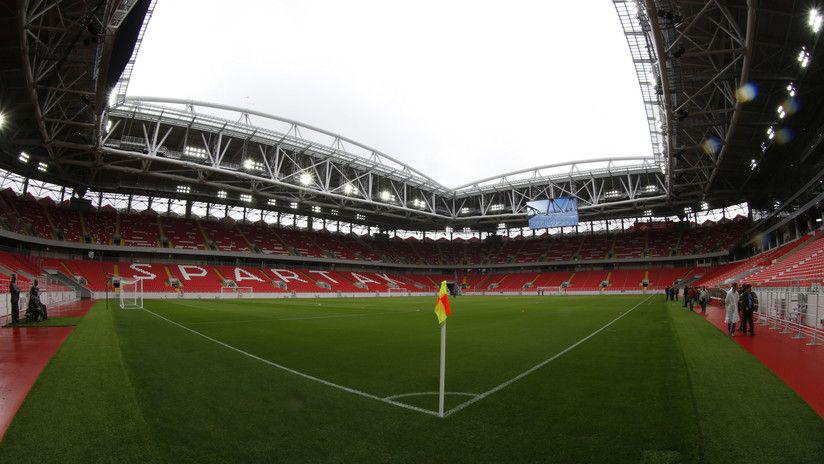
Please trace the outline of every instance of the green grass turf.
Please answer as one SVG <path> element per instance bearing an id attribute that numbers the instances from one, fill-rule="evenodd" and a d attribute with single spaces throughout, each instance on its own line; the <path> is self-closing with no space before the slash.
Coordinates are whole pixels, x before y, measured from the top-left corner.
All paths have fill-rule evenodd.
<path id="1" fill-rule="evenodd" d="M 83 317 L 53 317 L 41 322 L 28 322 L 22 321 L 16 324 L 10 323 L 2 327 L 55 327 L 76 326 Z"/>
<path id="2" fill-rule="evenodd" d="M 647 301 L 645 296 L 577 297 L 463 297 L 455 300 L 448 326 L 447 391 L 484 393 L 569 346 L 643 301 L 635 310 L 548 365 L 444 419 L 365 398 L 291 374 L 227 348 L 142 310 L 105 310 L 101 303 L 90 311 L 44 371 L 0 445 L 0 462 L 623 462 L 631 463 L 720 462 L 820 462 L 824 457 L 824 421 L 765 367 L 705 321 L 656 295 Z M 258 357 L 379 397 L 437 390 L 438 332 L 430 298 L 395 299 L 146 301 L 146 307 L 164 317 Z M 421 408 L 437 409 L 435 395 L 400 399 Z M 467 397 L 449 396 L 447 409 L 465 401 Z"/>

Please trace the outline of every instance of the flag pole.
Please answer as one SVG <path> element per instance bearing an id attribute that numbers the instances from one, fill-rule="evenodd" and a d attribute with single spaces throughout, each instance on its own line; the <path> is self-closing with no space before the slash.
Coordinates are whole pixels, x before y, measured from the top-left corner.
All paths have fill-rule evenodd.
<path id="1" fill-rule="evenodd" d="M 445 354 L 446 332 L 446 320 L 441 325 L 441 338 L 440 361 L 440 374 L 439 397 L 439 417 L 444 417 L 444 407 L 445 385 Z"/>

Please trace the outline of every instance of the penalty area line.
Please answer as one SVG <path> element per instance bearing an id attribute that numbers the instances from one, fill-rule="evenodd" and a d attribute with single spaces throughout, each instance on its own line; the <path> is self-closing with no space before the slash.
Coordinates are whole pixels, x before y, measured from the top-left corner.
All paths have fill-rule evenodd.
<path id="1" fill-rule="evenodd" d="M 316 377 L 260 357 L 216 339 L 181 324 L 158 314 L 144 307 L 144 311 L 160 319 L 226 348 L 273 367 L 306 379 L 359 396 L 401 408 L 426 414 L 439 418 L 438 412 L 398 402 L 388 398 L 384 398 L 359 390 Z"/>
<path id="2" fill-rule="evenodd" d="M 588 340 L 601 332 L 628 314 L 632 312 L 638 307 L 649 300 L 653 296 L 649 296 L 648 298 L 638 303 L 628 310 L 624 312 L 601 327 L 563 350 L 548 358 L 514 377 L 472 398 L 445 412 L 443 417 L 445 418 L 481 400 L 527 376 L 540 369 L 556 359 L 562 356 Z"/>

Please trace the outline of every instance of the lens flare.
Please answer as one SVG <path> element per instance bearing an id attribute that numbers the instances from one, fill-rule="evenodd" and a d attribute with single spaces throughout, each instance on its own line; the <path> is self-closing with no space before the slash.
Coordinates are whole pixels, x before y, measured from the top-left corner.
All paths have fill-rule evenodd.
<path id="1" fill-rule="evenodd" d="M 714 137 L 708 137 L 702 142 L 701 146 L 705 154 L 714 155 L 718 153 L 721 147 L 721 142 L 718 138 Z"/>
<path id="2" fill-rule="evenodd" d="M 755 84 L 750 82 L 743 85 L 736 90 L 736 98 L 738 102 L 745 103 L 753 101 L 757 97 L 758 93 L 758 89 Z"/>
<path id="3" fill-rule="evenodd" d="M 792 130 L 788 128 L 781 128 L 776 131 L 775 142 L 779 144 L 786 144 L 790 142 L 794 137 Z"/>

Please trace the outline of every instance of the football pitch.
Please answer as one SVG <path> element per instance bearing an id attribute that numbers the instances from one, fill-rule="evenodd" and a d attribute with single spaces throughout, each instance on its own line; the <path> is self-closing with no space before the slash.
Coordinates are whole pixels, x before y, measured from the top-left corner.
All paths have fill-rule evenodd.
<path id="1" fill-rule="evenodd" d="M 0 462 L 341 462 L 387 462 L 422 463 L 448 462 L 805 463 L 824 461 L 824 421 L 772 372 L 704 319 L 656 296 L 461 297 L 453 299 L 447 330 L 446 418 L 437 417 L 439 335 L 431 297 L 342 299 L 224 300 L 146 300 L 144 310 L 106 309 L 101 301 L 86 315 L 42 373 L 0 445 Z"/>

